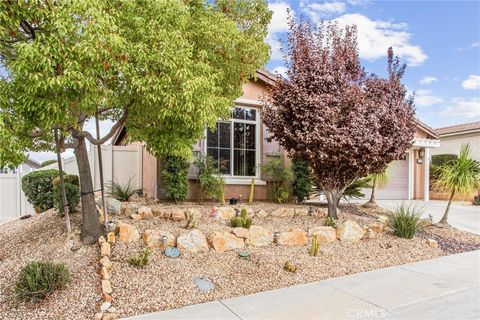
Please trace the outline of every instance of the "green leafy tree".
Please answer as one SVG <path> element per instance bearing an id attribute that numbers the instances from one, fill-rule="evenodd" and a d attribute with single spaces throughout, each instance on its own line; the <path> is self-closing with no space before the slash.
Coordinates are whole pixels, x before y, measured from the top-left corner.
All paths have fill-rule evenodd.
<path id="1" fill-rule="evenodd" d="M 448 214 L 453 199 L 455 195 L 465 196 L 472 196 L 480 187 L 480 162 L 471 159 L 469 144 L 463 144 L 460 151 L 458 158 L 438 168 L 438 180 L 435 182 L 434 187 L 440 190 L 450 192 L 450 197 L 444 214 L 439 223 L 440 225 L 444 225 L 448 224 Z"/>
<path id="2" fill-rule="evenodd" d="M 303 202 L 304 198 L 308 197 L 311 191 L 313 182 L 313 175 L 309 167 L 307 162 L 301 160 L 294 157 L 292 163 L 291 170 L 293 174 L 293 178 L 292 185 L 293 194 L 297 202 L 299 203 Z"/>
<path id="3" fill-rule="evenodd" d="M 255 75 L 255 71 L 268 61 L 269 47 L 264 41 L 271 16 L 266 0 L 218 0 L 214 1 L 192 0 L 168 0 L 122 1 L 118 0 L 36 1 L 0 1 L 0 64 L 4 71 L 0 77 L 0 163 L 13 166 L 22 162 L 27 151 L 54 150 L 53 130 L 59 128 L 61 149 L 74 148 L 81 184 L 83 220 L 82 225 L 82 241 L 87 244 L 96 242 L 103 231 L 99 222 L 95 205 L 91 173 L 87 155 L 86 140 L 97 146 L 107 142 L 123 124 L 128 127 L 130 139 L 144 142 L 148 150 L 155 156 L 189 156 L 192 144 L 203 135 L 205 126 L 213 127 L 218 117 L 227 116 L 232 103 L 241 93 L 242 84 Z M 105 136 L 96 138 L 85 129 L 85 124 L 96 116 L 101 120 L 110 120 L 115 124 Z"/>
<path id="4" fill-rule="evenodd" d="M 178 203 L 183 201 L 186 199 L 188 191 L 188 169 L 190 165 L 189 161 L 183 158 L 179 157 L 167 157 L 165 162 L 165 166 L 162 172 L 165 185 L 165 194 L 168 198 L 173 200 Z"/>

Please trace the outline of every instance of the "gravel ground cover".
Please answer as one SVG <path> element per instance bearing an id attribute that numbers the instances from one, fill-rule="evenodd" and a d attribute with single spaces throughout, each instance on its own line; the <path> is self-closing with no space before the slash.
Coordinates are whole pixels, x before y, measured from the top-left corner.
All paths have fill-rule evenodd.
<path id="1" fill-rule="evenodd" d="M 219 299 L 237 296 L 335 277 L 433 258 L 444 255 L 480 249 L 480 237 L 449 227 L 443 228 L 427 227 L 412 240 L 401 239 L 386 231 L 376 238 L 353 243 L 336 242 L 321 245 L 319 257 L 309 257 L 309 246 L 282 246 L 274 244 L 266 247 L 246 247 L 251 256 L 247 261 L 238 257 L 239 250 L 220 253 L 211 250 L 207 253 L 185 254 L 176 259 L 166 258 L 160 250 L 152 250 L 150 263 L 143 269 L 130 266 L 128 260 L 145 248 L 143 241 L 127 244 L 117 240 L 112 249 L 113 268 L 111 272 L 113 290 L 113 304 L 121 317 L 136 315 Z M 98 246 L 83 246 L 77 251 L 71 251 L 73 243 L 67 240 L 63 218 L 58 217 L 52 210 L 25 220 L 17 220 L 0 225 L 0 319 L 93 319 L 101 300 Z M 31 260 L 47 260 L 66 263 L 71 273 L 71 283 L 65 290 L 56 292 L 39 304 L 17 303 L 14 296 L 14 284 L 19 270 Z M 285 231 L 296 228 L 306 231 L 310 228 L 323 225 L 324 218 L 305 216 L 290 218 L 270 217 L 262 218 L 254 217 L 254 224 L 273 231 Z M 120 215 L 115 218 L 136 226 L 142 235 L 147 228 L 168 231 L 177 236 L 187 233 L 184 221 L 176 222 L 158 217 L 135 221 L 124 215 Z M 352 205 L 341 206 L 339 223 L 346 220 L 353 220 L 363 225 L 389 213 L 382 209 L 367 209 Z M 219 230 L 230 231 L 231 227 L 211 217 L 212 205 L 188 203 L 175 208 L 196 208 L 204 214 L 198 221 L 198 230 L 207 235 Z M 215 285 L 215 289 L 207 292 L 200 292 L 193 281 L 197 277 L 210 279 Z M 255 211 L 261 209 L 271 212 L 280 206 L 268 203 L 259 203 L 254 206 Z M 287 260 L 297 265 L 297 273 L 290 273 L 283 270 L 283 265 Z M 426 239 L 436 239 L 440 247 L 432 248 L 426 244 Z M 74 230 L 78 230 L 80 215 L 75 215 L 72 222 Z M 154 204 L 159 207 L 172 208 L 173 204 Z M 290 204 L 282 207 L 298 207 Z"/>
<path id="2" fill-rule="evenodd" d="M 339 241 L 329 244 L 321 245 L 320 255 L 316 257 L 309 257 L 309 246 L 281 246 L 274 244 L 261 248 L 249 247 L 245 249 L 252 255 L 249 260 L 239 259 L 238 254 L 240 250 L 218 253 L 211 250 L 207 253 L 183 255 L 176 259 L 167 258 L 158 250 L 153 250 L 150 263 L 142 270 L 129 265 L 128 259 L 136 254 L 145 247 L 142 241 L 129 244 L 118 242 L 113 246 L 112 260 L 113 264 L 112 274 L 113 296 L 119 315 L 124 317 L 173 308 L 214 300 L 238 296 L 361 272 L 433 258 L 444 255 L 466 251 L 480 249 L 480 237 L 448 227 L 440 229 L 436 227 L 428 227 L 411 240 L 399 238 L 387 231 L 374 239 L 362 240 L 356 243 L 343 243 Z M 323 225 L 323 218 L 306 216 L 290 218 L 254 218 L 254 224 L 275 231 L 286 231 L 291 228 L 296 228 L 306 231 L 310 228 Z M 168 231 L 178 236 L 189 232 L 184 228 L 185 221 L 176 222 L 158 217 L 137 221 L 133 221 L 125 217 L 119 219 L 136 225 L 141 234 L 145 229 L 156 229 Z M 386 214 L 384 209 L 366 209 L 353 205 L 346 205 L 341 208 L 340 221 L 353 220 L 362 225 L 375 220 L 379 214 Z M 219 230 L 232 230 L 228 225 L 220 223 L 209 216 L 212 206 L 187 204 L 183 208 L 197 207 L 205 214 L 199 219 L 197 228 L 206 235 Z M 215 285 L 215 290 L 201 293 L 192 281 L 197 277 L 210 279 Z M 283 265 L 288 259 L 298 267 L 296 273 L 290 273 L 283 270 Z M 265 203 L 256 205 L 254 210 L 263 209 L 270 212 L 279 206 Z M 431 248 L 425 241 L 430 238 L 438 239 L 440 248 Z"/>
<path id="3" fill-rule="evenodd" d="M 72 242 L 67 242 L 64 220 L 51 210 L 24 220 L 16 220 L 0 225 L 0 319 L 92 319 L 96 311 L 96 305 L 100 298 L 100 291 L 99 287 L 100 277 L 96 271 L 98 264 L 98 246 L 83 246 L 77 251 L 71 252 Z M 43 301 L 37 304 L 25 303 L 17 303 L 14 294 L 14 284 L 20 269 L 32 260 L 43 260 L 59 262 L 65 262 L 70 272 L 70 283 L 65 290 L 54 292 Z M 75 214 L 72 220 L 74 228 L 78 228 L 80 214 Z"/>

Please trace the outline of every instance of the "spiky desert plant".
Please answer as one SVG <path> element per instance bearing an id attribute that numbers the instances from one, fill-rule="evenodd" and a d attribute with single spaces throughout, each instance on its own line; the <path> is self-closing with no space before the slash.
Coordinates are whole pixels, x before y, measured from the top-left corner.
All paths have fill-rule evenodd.
<path id="1" fill-rule="evenodd" d="M 251 181 L 251 185 L 249 199 L 249 205 L 253 205 L 254 191 L 254 178 L 252 178 Z"/>
<path id="2" fill-rule="evenodd" d="M 197 227 L 197 220 L 194 214 L 194 212 L 189 211 L 187 212 L 186 213 L 187 223 L 185 228 L 188 229 L 193 229 Z"/>
<path id="3" fill-rule="evenodd" d="M 461 148 L 460 153 L 457 159 L 442 166 L 437 169 L 438 179 L 434 184 L 434 188 L 444 191 L 450 192 L 450 197 L 444 214 L 439 223 L 439 225 L 444 225 L 448 224 L 448 214 L 454 196 L 457 195 L 465 197 L 473 195 L 480 187 L 480 162 L 471 159 L 471 152 L 469 144 L 463 144 Z"/>
<path id="4" fill-rule="evenodd" d="M 241 212 L 240 216 L 236 216 L 231 218 L 230 223 L 232 227 L 242 227 L 248 229 L 249 229 L 252 224 L 252 218 L 247 215 L 247 211 L 244 207 L 242 210 L 241 208 Z"/>
<path id="5" fill-rule="evenodd" d="M 413 238 L 416 233 L 420 228 L 419 220 L 424 211 L 424 208 L 417 205 L 406 205 L 405 203 L 401 203 L 394 208 L 394 213 L 391 215 L 389 223 L 395 235 L 399 237 L 409 239 Z"/>
<path id="6" fill-rule="evenodd" d="M 314 256 L 315 257 L 317 256 L 319 251 L 318 236 L 316 235 L 314 235 L 312 239 L 312 242 L 310 252 L 310 256 Z"/>
<path id="7" fill-rule="evenodd" d="M 122 184 L 113 180 L 108 183 L 107 188 L 107 194 L 112 197 L 120 201 L 128 201 L 130 197 L 134 194 L 139 190 L 134 188 L 133 186 L 132 179 L 129 179 L 126 183 Z"/>

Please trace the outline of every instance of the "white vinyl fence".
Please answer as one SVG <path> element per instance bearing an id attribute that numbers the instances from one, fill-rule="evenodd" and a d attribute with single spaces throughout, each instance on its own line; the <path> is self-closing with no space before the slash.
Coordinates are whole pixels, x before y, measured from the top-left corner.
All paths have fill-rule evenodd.
<path id="1" fill-rule="evenodd" d="M 35 212 L 33 208 L 27 200 L 21 188 L 21 183 L 22 173 L 18 172 L 14 173 L 0 173 L 0 222 L 16 218 L 22 215 L 31 214 Z"/>

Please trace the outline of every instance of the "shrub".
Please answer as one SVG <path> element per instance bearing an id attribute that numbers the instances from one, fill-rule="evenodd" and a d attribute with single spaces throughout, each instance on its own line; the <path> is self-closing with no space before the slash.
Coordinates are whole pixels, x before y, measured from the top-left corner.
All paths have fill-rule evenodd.
<path id="1" fill-rule="evenodd" d="M 47 294 L 56 290 L 65 288 L 69 281 L 69 272 L 64 263 L 58 264 L 50 262 L 34 261 L 22 268 L 15 285 L 15 293 L 18 300 L 35 302 L 45 298 Z"/>
<path id="2" fill-rule="evenodd" d="M 107 186 L 107 194 L 110 196 L 115 198 L 120 201 L 128 201 L 131 196 L 139 191 L 139 190 L 133 188 L 131 179 L 129 179 L 125 184 L 121 184 L 112 180 Z"/>
<path id="3" fill-rule="evenodd" d="M 289 193 L 291 177 L 291 172 L 285 168 L 281 160 L 279 159 L 271 159 L 262 165 L 262 171 L 267 181 L 267 194 L 268 198 L 279 203 L 287 202 L 289 198 Z"/>
<path id="4" fill-rule="evenodd" d="M 188 173 L 189 163 L 186 159 L 178 157 L 167 157 L 165 161 L 165 166 L 162 172 L 165 185 L 165 195 L 176 202 L 180 202 L 185 200 L 187 196 L 188 186 L 188 178 L 187 180 Z"/>
<path id="5" fill-rule="evenodd" d="M 67 174 L 65 175 L 64 176 L 64 183 L 67 184 L 72 184 L 77 186 L 78 187 L 80 186 L 79 181 L 79 177 L 76 175 Z M 58 176 L 52 180 L 52 183 L 54 187 L 59 184 L 60 184 L 60 177 Z"/>
<path id="6" fill-rule="evenodd" d="M 404 203 L 401 204 L 396 206 L 394 212 L 390 218 L 390 225 L 393 230 L 395 235 L 399 237 L 409 239 L 413 238 L 416 233 L 419 229 L 419 219 L 425 209 L 419 207 L 415 205 L 407 205 Z"/>
<path id="7" fill-rule="evenodd" d="M 304 198 L 308 197 L 310 193 L 312 187 L 313 181 L 313 176 L 309 167 L 307 163 L 304 161 L 294 158 L 292 162 L 292 168 L 291 168 L 293 175 L 292 187 L 293 195 L 298 203 L 303 202 Z"/>
<path id="8" fill-rule="evenodd" d="M 144 267 L 148 264 L 149 260 L 150 252 L 148 249 L 143 249 L 139 254 L 139 255 L 135 257 L 131 257 L 129 261 L 130 265 L 143 268 Z"/>
<path id="9" fill-rule="evenodd" d="M 336 227 L 336 223 L 335 219 L 329 216 L 325 218 L 324 223 L 325 226 Z"/>
<path id="10" fill-rule="evenodd" d="M 220 176 L 217 163 L 213 158 L 209 157 L 199 156 L 195 161 L 195 165 L 198 167 L 199 171 L 198 177 L 200 186 L 202 193 L 214 199 L 218 197 L 222 203 L 224 202 L 223 195 L 224 183 L 224 179 Z"/>
<path id="11" fill-rule="evenodd" d="M 22 179 L 22 189 L 27 199 L 34 207 L 37 212 L 42 212 L 51 208 L 54 206 L 53 193 L 53 185 L 52 183 L 53 179 L 57 177 L 59 173 L 59 171 L 55 169 L 51 169 L 47 170 L 40 170 L 31 172 L 25 175 Z"/>
<path id="12" fill-rule="evenodd" d="M 80 201 L 80 189 L 77 185 L 69 183 L 65 183 L 65 190 L 67 201 L 69 212 L 71 213 L 75 212 L 78 205 Z M 62 196 L 61 191 L 60 184 L 56 184 L 53 189 L 54 197 L 54 206 L 60 216 L 64 216 L 64 211 L 62 207 Z"/>

